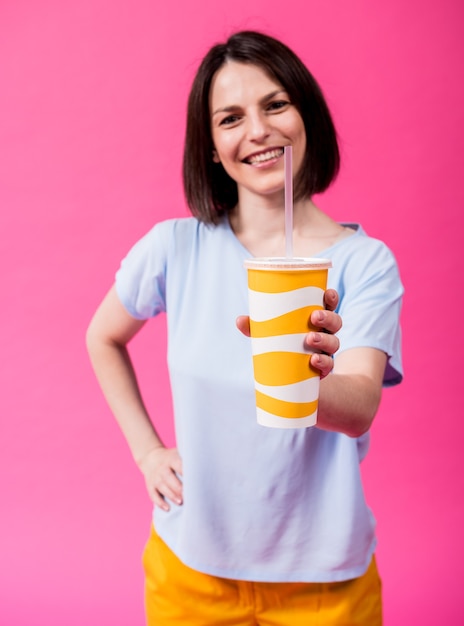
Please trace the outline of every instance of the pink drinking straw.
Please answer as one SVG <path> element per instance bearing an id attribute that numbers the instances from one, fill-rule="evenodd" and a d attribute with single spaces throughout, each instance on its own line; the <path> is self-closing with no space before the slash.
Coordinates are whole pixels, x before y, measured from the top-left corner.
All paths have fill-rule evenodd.
<path id="1" fill-rule="evenodd" d="M 285 188 L 285 229 L 286 251 L 286 257 L 291 258 L 293 257 L 293 183 L 292 160 L 292 146 L 285 146 L 284 151 Z"/>

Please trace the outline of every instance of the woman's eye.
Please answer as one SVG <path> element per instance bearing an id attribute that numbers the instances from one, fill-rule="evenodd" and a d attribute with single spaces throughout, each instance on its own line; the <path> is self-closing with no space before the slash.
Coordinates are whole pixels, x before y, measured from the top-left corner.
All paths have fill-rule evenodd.
<path id="1" fill-rule="evenodd" d="M 224 118 L 220 121 L 220 125 L 231 125 L 235 123 L 239 120 L 239 116 L 235 115 L 230 115 Z"/>
<path id="2" fill-rule="evenodd" d="M 280 100 L 282 101 L 275 101 L 271 102 L 268 106 L 268 109 L 272 111 L 275 110 L 279 110 L 289 105 L 290 103 L 291 102 Z"/>

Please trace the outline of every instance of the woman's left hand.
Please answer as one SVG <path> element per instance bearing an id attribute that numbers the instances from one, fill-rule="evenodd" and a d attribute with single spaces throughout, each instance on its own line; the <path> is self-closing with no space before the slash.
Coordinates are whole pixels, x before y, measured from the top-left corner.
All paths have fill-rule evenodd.
<path id="1" fill-rule="evenodd" d="M 316 351 L 311 357 L 311 365 L 320 371 L 320 375 L 321 379 L 328 375 L 333 369 L 333 355 L 339 348 L 339 341 L 335 334 L 342 326 L 342 318 L 334 311 L 338 304 L 339 297 L 337 292 L 333 289 L 328 289 L 324 294 L 324 301 L 325 309 L 314 311 L 311 315 L 311 324 L 321 329 L 321 332 L 315 331 L 309 332 L 306 337 L 305 344 L 307 348 Z M 243 334 L 249 337 L 250 333 L 249 316 L 239 316 L 236 321 L 237 327 Z"/>
<path id="2" fill-rule="evenodd" d="M 324 295 L 324 299 L 325 309 L 314 311 L 310 317 L 311 324 L 321 329 L 321 332 L 316 331 L 312 331 L 307 334 L 305 342 L 306 347 L 316 352 L 311 356 L 311 365 L 320 371 L 321 380 L 332 371 L 334 363 L 332 358 L 340 346 L 339 339 L 334 335 L 339 331 L 342 326 L 342 318 L 334 311 L 338 304 L 338 293 L 333 289 L 328 289 Z"/>

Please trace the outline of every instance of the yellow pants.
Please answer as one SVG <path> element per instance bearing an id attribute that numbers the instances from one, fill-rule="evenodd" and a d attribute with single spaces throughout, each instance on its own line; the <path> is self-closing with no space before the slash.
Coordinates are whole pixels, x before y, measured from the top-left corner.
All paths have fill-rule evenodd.
<path id="1" fill-rule="evenodd" d="M 374 558 L 364 576 L 349 581 L 333 583 L 258 583 L 221 578 L 200 573 L 184 565 L 152 530 L 143 555 L 145 574 L 145 606 L 148 626 L 338 626 L 382 626 L 381 585 Z"/>

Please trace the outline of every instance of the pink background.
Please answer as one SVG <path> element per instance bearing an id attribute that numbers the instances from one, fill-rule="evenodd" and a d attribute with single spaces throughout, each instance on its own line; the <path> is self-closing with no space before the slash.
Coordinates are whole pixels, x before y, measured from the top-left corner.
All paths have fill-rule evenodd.
<path id="1" fill-rule="evenodd" d="M 464 623 L 463 592 L 463 541 L 462 366 L 457 363 L 463 348 L 456 303 L 463 280 L 457 280 L 463 237 L 463 12 L 461 0 L 329 0 L 177 1 L 81 0 L 77 2 L 17 0 L 0 4 L 0 182 L 2 297 L 0 428 L 0 624 L 7 626 L 139 625 L 143 624 L 141 553 L 149 528 L 151 507 L 142 482 L 93 378 L 84 347 L 85 328 L 127 248 L 157 220 L 186 213 L 180 179 L 185 103 L 193 72 L 209 45 L 239 28 L 259 28 L 285 40 L 307 63 L 322 84 L 333 111 L 342 141 L 343 169 L 337 184 L 318 201 L 335 219 L 360 221 L 370 234 L 384 239 L 397 255 L 407 292 L 403 311 L 405 383 L 385 392 L 381 411 L 373 427 L 372 449 L 363 467 L 368 498 L 378 520 L 378 560 L 385 585 L 385 626 L 452 626 Z M 152 323 L 132 344 L 147 402 L 165 442 L 173 443 L 170 400 L 164 360 L 164 319 Z"/>

